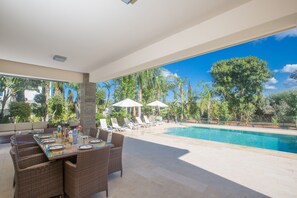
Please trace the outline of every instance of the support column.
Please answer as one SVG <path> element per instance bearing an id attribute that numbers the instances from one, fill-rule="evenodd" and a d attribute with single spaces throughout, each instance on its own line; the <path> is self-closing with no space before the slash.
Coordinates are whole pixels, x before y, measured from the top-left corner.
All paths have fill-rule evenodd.
<path id="1" fill-rule="evenodd" d="M 89 74 L 83 74 L 83 83 L 80 84 L 80 124 L 82 125 L 84 134 L 89 134 L 90 128 L 96 128 L 96 83 L 90 83 L 89 80 Z"/>

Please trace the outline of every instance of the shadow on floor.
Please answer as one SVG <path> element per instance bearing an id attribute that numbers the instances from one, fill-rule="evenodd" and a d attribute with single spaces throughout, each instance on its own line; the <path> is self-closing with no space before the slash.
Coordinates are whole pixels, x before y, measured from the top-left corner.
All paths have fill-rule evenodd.
<path id="1" fill-rule="evenodd" d="M 198 198 L 203 197 L 212 198 L 250 198 L 267 197 L 267 196 L 213 173 L 179 159 L 181 157 L 189 152 L 188 150 L 176 148 L 137 139 L 125 137 L 123 156 L 123 177 L 121 178 L 119 173 L 115 173 L 109 176 L 108 184 L 109 186 L 109 198 L 150 198 L 154 197 L 163 198 Z M 3 145 L 2 152 L 1 177 L 0 183 L 3 188 L 1 192 L 8 191 L 9 194 L 13 194 L 12 182 L 13 178 L 13 169 L 9 153 L 10 145 Z M 101 192 L 91 197 L 105 197 L 105 192 Z M 7 177 L 4 177 L 4 172 Z"/>
<path id="2" fill-rule="evenodd" d="M 110 190 L 111 197 L 221 197 L 234 197 L 238 198 L 243 197 L 267 197 L 267 196 L 241 185 L 222 177 L 181 160 L 178 158 L 190 152 L 187 150 L 181 149 L 132 138 L 126 137 L 125 138 L 123 157 L 123 165 L 124 167 L 123 178 L 119 178 L 119 174 L 114 174 L 109 176 Z M 116 191 L 121 190 L 121 195 Z"/>

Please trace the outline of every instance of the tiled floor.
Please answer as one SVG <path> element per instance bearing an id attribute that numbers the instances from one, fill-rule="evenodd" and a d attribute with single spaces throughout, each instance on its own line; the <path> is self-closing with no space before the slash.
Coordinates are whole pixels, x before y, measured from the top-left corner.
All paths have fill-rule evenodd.
<path id="1" fill-rule="evenodd" d="M 0 197 L 7 198 L 12 198 L 14 193 L 13 190 L 12 186 L 13 184 L 13 179 L 14 171 L 12 161 L 9 154 L 10 144 L 0 144 L 0 188 Z"/>
<path id="2" fill-rule="evenodd" d="M 10 139 L 11 135 L 7 135 L 3 136 L 0 136 L 0 144 L 3 144 L 11 142 L 10 141 Z"/>
<path id="3" fill-rule="evenodd" d="M 156 129 L 152 128 L 139 132 L 128 132 L 125 141 L 123 157 L 124 170 L 122 179 L 118 173 L 109 176 L 109 198 L 149 198 L 156 197 L 160 198 L 185 197 L 209 197 L 220 197 L 218 198 L 231 197 L 237 198 L 246 197 L 296 197 L 297 193 L 296 187 L 297 181 L 297 160 L 268 155 L 242 149 L 230 148 L 222 146 L 222 144 L 214 144 L 197 141 L 193 142 L 176 138 L 166 135 L 154 133 Z M 0 145 L 0 173 L 1 177 L 0 186 L 0 197 L 13 197 L 12 179 L 13 175 L 13 169 L 9 153 L 10 144 L 5 145 Z M 105 193 L 99 193 L 93 197 L 105 197 Z"/>

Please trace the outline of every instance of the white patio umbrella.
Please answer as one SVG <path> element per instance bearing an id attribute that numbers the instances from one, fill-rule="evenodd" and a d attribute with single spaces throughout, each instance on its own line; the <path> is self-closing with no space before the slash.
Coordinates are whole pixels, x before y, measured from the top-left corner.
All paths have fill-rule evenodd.
<path id="1" fill-rule="evenodd" d="M 140 109 L 142 105 L 143 107 L 143 105 L 135 101 L 128 98 L 112 105 L 113 106 L 122 107 L 126 107 L 126 111 L 127 113 L 127 108 L 130 107 L 138 107 L 139 111 L 139 116 L 141 116 L 140 113 L 141 115 L 141 111 Z"/>
<path id="2" fill-rule="evenodd" d="M 161 107 L 167 107 L 169 106 L 165 104 L 157 100 L 158 101 L 155 101 L 151 103 L 147 104 L 148 106 Z"/>
<path id="3" fill-rule="evenodd" d="M 151 103 L 147 104 L 148 106 L 157 107 L 158 108 L 158 112 L 160 115 L 160 107 L 167 107 L 169 106 L 165 104 L 157 100 Z"/>
<path id="4" fill-rule="evenodd" d="M 139 107 L 143 106 L 143 105 L 128 98 L 126 99 L 121 101 L 112 105 L 112 106 L 123 107 Z"/>

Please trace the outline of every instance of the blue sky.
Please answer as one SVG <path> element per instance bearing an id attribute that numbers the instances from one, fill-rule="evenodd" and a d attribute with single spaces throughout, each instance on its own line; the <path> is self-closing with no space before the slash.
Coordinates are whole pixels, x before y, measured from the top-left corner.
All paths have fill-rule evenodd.
<path id="1" fill-rule="evenodd" d="M 256 56 L 266 61 L 270 69 L 275 72 L 274 77 L 265 86 L 266 88 L 263 94 L 267 94 L 291 88 L 297 86 L 297 82 L 288 79 L 290 72 L 297 69 L 297 29 L 293 29 L 275 35 L 249 42 L 210 53 L 163 66 L 172 73 L 178 75 L 182 78 L 186 77 L 194 86 L 200 81 L 210 82 L 213 81 L 209 72 L 213 63 L 222 60 L 237 57 Z"/>
<path id="2" fill-rule="evenodd" d="M 182 78 L 187 78 L 192 84 L 193 89 L 200 81 L 212 83 L 212 79 L 209 72 L 213 63 L 223 60 L 237 57 L 256 56 L 266 61 L 271 71 L 274 71 L 274 76 L 265 86 L 264 94 L 268 94 L 292 88 L 297 86 L 297 81 L 295 80 L 289 79 L 290 72 L 297 70 L 297 29 L 293 29 L 274 35 L 242 44 L 227 48 L 203 55 L 181 61 L 163 66 L 163 67 L 173 74 L 179 75 Z M 169 93 L 168 100 L 172 100 L 172 93 Z M 68 87 L 66 90 L 65 97 L 68 92 Z"/>

